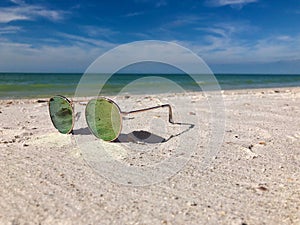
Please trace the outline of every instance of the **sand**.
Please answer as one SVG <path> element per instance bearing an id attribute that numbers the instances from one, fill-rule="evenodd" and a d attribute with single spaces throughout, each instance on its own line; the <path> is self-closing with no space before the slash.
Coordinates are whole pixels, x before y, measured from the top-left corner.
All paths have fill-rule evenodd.
<path id="1" fill-rule="evenodd" d="M 203 167 L 205 151 L 209 148 L 213 126 L 223 126 L 209 120 L 210 112 L 207 106 L 206 98 L 202 93 L 166 94 L 155 96 L 129 96 L 117 97 L 116 100 L 124 110 L 158 104 L 167 101 L 175 106 L 175 119 L 196 124 L 195 128 L 183 132 L 187 127 L 178 126 L 170 127 L 165 124 L 167 112 L 155 111 L 125 119 L 120 142 L 103 144 L 106 150 L 106 159 L 97 152 L 83 150 L 86 145 L 100 142 L 89 135 L 86 127 L 78 128 L 74 135 L 61 135 L 54 129 L 49 118 L 47 103 L 36 99 L 0 100 L 0 224 L 240 224 L 300 224 L 300 88 L 281 88 L 268 89 L 223 91 L 223 96 L 225 107 L 225 126 L 220 148 L 210 163 Z M 158 163 L 169 158 L 177 159 L 178 164 L 169 164 L 162 173 L 147 173 L 146 167 L 154 162 Z M 134 132 L 139 132 L 139 136 L 148 135 L 148 131 L 154 134 L 149 140 L 136 142 Z M 112 162 L 116 162 L 129 168 L 120 173 L 117 167 L 106 169 Z M 179 105 L 186 99 L 192 106 L 183 110 Z M 128 174 L 131 168 L 136 168 L 137 174 Z M 159 143 L 171 135 L 176 136 L 162 143 Z M 183 144 L 184 149 L 178 148 Z"/>

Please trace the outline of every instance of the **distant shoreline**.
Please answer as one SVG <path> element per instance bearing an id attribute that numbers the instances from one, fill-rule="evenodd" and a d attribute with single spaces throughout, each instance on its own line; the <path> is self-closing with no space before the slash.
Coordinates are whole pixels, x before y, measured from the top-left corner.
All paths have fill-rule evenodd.
<path id="1" fill-rule="evenodd" d="M 201 89 L 210 90 L 239 90 L 275 88 L 281 88 L 300 87 L 300 75 L 284 75 L 234 74 L 216 74 L 217 83 L 214 79 L 208 79 L 204 76 L 196 81 L 189 76 L 184 74 L 115 74 L 106 82 L 101 94 L 106 95 L 116 95 L 121 92 L 131 95 L 170 93 L 175 93 L 184 91 L 189 92 L 198 92 L 203 90 Z M 74 96 L 76 89 L 83 74 L 69 74 L 33 73 L 0 73 L 0 99 L 37 98 L 47 98 L 51 96 L 59 94 L 69 96 Z M 98 90 L 103 84 L 99 78 L 100 74 L 91 74 L 91 78 L 85 85 L 86 90 Z M 87 91 L 86 96 L 92 96 L 96 94 L 89 95 Z"/>
<path id="2" fill-rule="evenodd" d="M 29 74 L 38 75 L 62 75 L 82 75 L 86 73 L 84 72 L 7 72 L 3 71 L 5 72 L 0 72 L 0 75 L 6 74 L 10 75 L 11 74 L 18 74 L 31 75 Z M 299 73 L 213 73 L 213 74 L 218 76 L 219 75 L 237 75 L 241 76 L 248 75 L 261 75 L 265 76 L 272 75 L 270 76 L 283 75 L 291 76 L 296 75 L 296 76 L 300 75 L 300 71 Z M 131 73 L 117 73 L 120 74 L 124 75 L 133 74 L 150 74 L 157 75 L 161 74 L 166 75 L 174 75 L 174 73 L 144 73 L 133 72 Z M 101 72 L 103 73 L 98 73 L 101 74 L 111 74 L 109 73 Z M 175 74 L 179 75 L 185 73 L 175 73 Z M 99 74 L 97 73 L 91 73 L 94 74 Z"/>
<path id="3" fill-rule="evenodd" d="M 248 95 L 257 94 L 274 94 L 283 93 L 296 92 L 296 93 L 300 92 L 300 86 L 298 87 L 280 87 L 258 88 L 240 89 L 220 90 L 221 94 L 231 95 L 250 94 Z M 19 101 L 25 101 L 36 102 L 40 103 L 47 102 L 50 97 L 55 96 L 53 95 L 49 96 L 25 96 L 21 97 L 5 98 L 0 98 L 0 101 L 4 102 Z M 80 97 L 76 96 L 73 94 L 70 95 L 66 94 L 58 94 L 69 98 L 73 100 L 80 101 L 85 101 L 88 99 L 92 99 L 98 97 L 96 96 L 88 96 Z M 183 93 L 160 93 L 156 95 L 158 96 L 165 95 L 163 96 L 172 95 L 197 95 L 202 92 L 187 92 Z M 143 97 L 152 96 L 156 96 L 155 94 L 138 94 L 122 93 L 121 97 L 122 96 L 127 98 L 129 96 L 137 97 L 139 96 Z M 107 94 L 106 97 L 113 98 L 117 96 L 112 94 Z M 100 95 L 98 96 L 102 96 L 104 95 Z"/>

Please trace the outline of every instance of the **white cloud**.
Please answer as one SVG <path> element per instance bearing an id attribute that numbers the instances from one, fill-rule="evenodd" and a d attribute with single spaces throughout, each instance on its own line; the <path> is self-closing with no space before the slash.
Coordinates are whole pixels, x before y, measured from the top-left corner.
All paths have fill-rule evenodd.
<path id="1" fill-rule="evenodd" d="M 109 72 L 114 72 L 126 67 L 131 64 L 145 62 L 160 62 L 169 64 L 174 66 L 188 73 L 194 74 L 198 72 L 205 74 L 209 71 L 199 58 L 190 53 L 190 51 L 175 44 L 162 41 L 149 40 L 145 41 L 140 41 L 126 44 L 113 49 L 106 54 L 102 57 L 95 61 L 91 67 L 89 68 L 88 72 L 92 73 L 99 72 L 99 71 L 104 73 Z M 158 72 L 155 68 L 151 68 L 143 67 L 145 73 L 149 70 Z"/>
<path id="2" fill-rule="evenodd" d="M 123 16 L 126 17 L 132 17 L 139 16 L 144 14 L 144 11 L 140 11 L 138 12 L 132 12 L 125 15 Z"/>
<path id="3" fill-rule="evenodd" d="M 61 33 L 57 36 L 63 40 L 64 44 L 60 44 L 57 41 L 53 47 L 49 42 L 36 46 L 29 44 L 17 42 L 13 42 L 2 38 L 0 41 L 0 47 L 1 51 L 0 58 L 0 67 L 2 71 L 21 72 L 79 72 L 83 71 L 98 57 L 107 51 L 117 46 L 116 44 L 102 40 Z M 295 37 L 289 37 L 289 42 L 281 39 L 286 35 L 281 35 L 274 37 L 268 37 L 253 41 L 240 40 L 229 34 L 225 29 L 216 28 L 210 31 L 215 33 L 204 36 L 204 40 L 195 42 L 183 41 L 174 41 L 179 44 L 183 45 L 202 57 L 209 65 L 228 65 L 228 68 L 235 68 L 231 65 L 237 66 L 251 63 L 254 65 L 270 65 L 281 61 L 292 62 L 288 65 L 293 65 L 293 62 L 299 62 L 300 56 L 300 34 Z M 13 30 L 18 28 L 11 27 L 6 30 Z M 137 50 L 136 55 L 141 54 Z M 113 59 L 110 63 L 114 63 Z M 245 71 L 250 68 L 245 68 Z"/>
<path id="4" fill-rule="evenodd" d="M 40 43 L 37 47 L 36 45 L 12 41 L 4 38 L 0 39 L 0 47 L 1 51 L 0 58 L 0 65 L 1 71 L 20 72 L 82 72 L 98 57 L 110 49 L 116 46 L 115 44 L 105 41 L 68 34 L 60 33 L 58 39 L 50 40 L 44 44 Z M 55 41 L 64 37 L 64 44 Z M 30 42 L 34 43 L 34 39 Z"/>
<path id="5" fill-rule="evenodd" d="M 8 26 L 4 27 L 0 27 L 0 34 L 9 34 L 16 33 L 22 30 L 22 28 L 17 26 Z"/>
<path id="6" fill-rule="evenodd" d="M 281 41 L 291 41 L 292 39 L 293 38 L 288 35 L 280 35 L 282 36 L 278 36 L 277 39 Z"/>
<path id="7" fill-rule="evenodd" d="M 50 20 L 57 21 L 62 20 L 64 18 L 65 12 L 52 10 L 45 9 L 37 7 L 35 8 L 31 8 L 31 13 L 33 14 L 37 14 L 35 15 L 40 16 Z"/>
<path id="8" fill-rule="evenodd" d="M 297 36 L 287 41 L 280 40 L 280 36 L 267 37 L 257 40 L 242 40 L 234 38 L 230 36 L 208 36 L 206 40 L 194 42 L 188 41 L 178 41 L 176 42 L 190 49 L 200 56 L 215 72 L 222 73 L 230 73 L 234 72 L 241 73 L 295 73 L 299 74 L 300 66 L 300 32 Z"/>
<path id="9" fill-rule="evenodd" d="M 92 48 L 88 45 L 70 46 L 59 46 L 55 47 L 46 45 L 39 48 L 34 48 L 30 45 L 20 43 L 2 42 L 0 45 L 1 49 L 0 60 L 0 67 L 2 71 L 19 72 L 77 72 L 84 71 L 90 63 L 92 63 L 97 57 L 105 52 L 105 49 L 97 48 Z"/>
<path id="10" fill-rule="evenodd" d="M 164 24 L 161 28 L 162 29 L 168 29 L 180 27 L 192 24 L 196 24 L 200 22 L 199 21 L 203 20 L 203 17 L 196 15 L 192 15 L 192 14 L 190 15 L 184 15 L 178 16 L 172 21 Z"/>
<path id="11" fill-rule="evenodd" d="M 81 26 L 81 28 L 88 36 L 95 37 L 102 37 L 109 38 L 119 33 L 119 32 L 109 28 L 105 27 L 101 27 L 97 26 L 88 25 L 86 26 Z"/>
<path id="12" fill-rule="evenodd" d="M 258 2 L 258 0 L 209 0 L 208 2 L 207 0 L 207 5 L 214 7 L 220 7 L 229 5 L 233 7 L 237 7 L 240 8 L 247 4 L 252 3 Z"/>
<path id="13" fill-rule="evenodd" d="M 13 3 L 19 5 L 25 4 L 25 1 L 23 0 L 9 0 Z"/>
<path id="14" fill-rule="evenodd" d="M 247 34 L 259 31 L 258 27 L 253 26 L 246 22 L 240 22 L 236 21 L 238 22 L 225 22 L 217 23 L 209 27 L 198 27 L 194 29 L 197 30 L 203 31 L 210 35 L 228 37 L 232 37 L 233 35 L 246 34 Z"/>
<path id="15" fill-rule="evenodd" d="M 272 63 L 280 61 L 296 61 L 300 59 L 300 33 L 293 37 L 283 34 L 275 36 L 273 35 L 266 35 L 259 38 L 253 38 L 253 33 L 257 33 L 260 28 L 253 26 L 246 22 L 223 22 L 210 26 L 194 28 L 201 32 L 195 40 L 191 41 L 175 41 L 178 43 L 189 48 L 202 57 L 210 64 L 235 65 L 247 63 L 259 64 Z"/>
<path id="16" fill-rule="evenodd" d="M 168 0 L 134 0 L 135 3 L 140 3 L 144 4 L 145 3 L 149 3 L 154 4 L 154 6 L 158 8 L 161 7 L 166 6 L 168 4 L 167 1 Z"/>
<path id="17" fill-rule="evenodd" d="M 26 15 L 19 14 L 8 10 L 9 11 L 1 10 L 0 11 L 0 23 L 6 23 L 17 20 L 31 20 L 29 19 L 31 18 Z"/>
<path id="18" fill-rule="evenodd" d="M 217 64 L 230 64 L 253 63 L 259 64 L 262 63 L 271 63 L 279 61 L 294 61 L 300 59 L 300 34 L 294 38 L 289 37 L 288 41 L 284 40 L 287 38 L 283 35 L 266 37 L 258 40 L 242 40 L 226 34 L 226 31 L 217 30 L 217 33 L 221 33 L 223 35 L 206 35 L 203 41 L 191 42 L 177 42 L 191 49 L 204 58 L 208 63 Z"/>
<path id="19" fill-rule="evenodd" d="M 48 9 L 42 6 L 24 5 L 17 5 L 19 6 L 10 7 L 0 8 L 0 23 L 6 23 L 17 20 L 34 20 L 38 17 L 42 17 L 48 19 L 48 20 L 57 21 L 63 19 L 66 13 L 66 12 L 58 10 L 54 10 Z"/>
<path id="20" fill-rule="evenodd" d="M 199 27 L 201 28 L 197 28 L 195 29 L 201 31 L 205 31 L 205 32 L 217 35 L 223 36 L 223 37 L 227 36 L 227 34 L 225 30 L 217 27 L 213 27 L 205 28 Z"/>
<path id="21" fill-rule="evenodd" d="M 80 46 L 85 45 L 83 46 L 89 45 L 90 47 L 93 46 L 102 47 L 107 49 L 108 48 L 112 48 L 116 45 L 115 44 L 99 39 L 93 38 L 89 38 L 81 36 L 64 33 L 58 33 L 58 35 L 66 39 L 67 39 L 66 43 L 70 43 L 75 46 Z"/>
<path id="22" fill-rule="evenodd" d="M 166 6 L 167 5 L 167 1 L 165 0 L 158 0 L 160 1 L 156 2 L 155 6 L 159 8 L 159 7 Z"/>

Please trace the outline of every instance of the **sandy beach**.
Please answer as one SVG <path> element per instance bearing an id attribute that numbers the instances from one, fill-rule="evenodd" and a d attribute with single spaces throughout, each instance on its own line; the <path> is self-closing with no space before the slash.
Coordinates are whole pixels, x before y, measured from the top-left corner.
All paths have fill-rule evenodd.
<path id="1" fill-rule="evenodd" d="M 78 137 L 84 136 L 82 131 L 74 135 L 59 134 L 52 125 L 49 115 L 46 99 L 30 99 L 0 100 L 0 224 L 220 224 L 235 224 L 239 225 L 264 224 L 300 224 L 300 88 L 232 90 L 223 92 L 225 108 L 225 124 L 224 137 L 218 153 L 206 169 L 200 168 L 203 157 L 201 148 L 205 147 L 210 136 L 208 117 L 210 113 L 205 110 L 205 96 L 200 93 L 174 94 L 154 96 L 126 96 L 115 99 L 124 110 L 148 106 L 167 101 L 175 106 L 175 118 L 179 118 L 176 112 L 180 112 L 180 102 L 187 98 L 191 104 L 197 104 L 186 116 L 201 130 L 194 129 L 180 134 L 185 128 L 157 129 L 164 126 L 145 125 L 147 120 L 162 122 L 166 112 L 150 112 L 147 117 L 124 120 L 123 135 L 124 141 L 106 144 L 115 147 L 122 146 L 140 149 L 130 152 L 118 152 L 114 157 L 129 167 L 134 166 L 138 168 L 146 167 L 154 161 L 161 161 L 176 152 L 175 146 L 183 143 L 187 150 L 193 150 L 185 164 L 174 175 L 153 184 L 136 186 L 131 183 L 125 185 L 114 181 L 96 171 L 87 160 L 87 156 L 78 143 Z M 144 129 L 157 135 L 153 143 L 131 143 L 127 134 Z M 159 143 L 159 137 L 166 137 L 179 134 L 164 143 Z M 148 147 L 149 151 L 141 152 Z"/>

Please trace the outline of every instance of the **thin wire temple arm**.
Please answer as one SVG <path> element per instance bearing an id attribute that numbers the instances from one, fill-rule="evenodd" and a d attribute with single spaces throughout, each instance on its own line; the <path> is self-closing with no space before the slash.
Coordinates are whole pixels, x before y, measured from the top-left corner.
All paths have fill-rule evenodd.
<path id="1" fill-rule="evenodd" d="M 169 111 L 169 122 L 173 124 L 178 124 L 174 122 L 173 117 L 172 109 L 170 104 L 164 104 L 162 105 L 156 106 L 142 109 L 130 111 L 128 112 L 121 112 L 122 115 L 126 115 L 136 113 L 147 111 L 159 108 L 163 108 L 168 107 Z"/>

